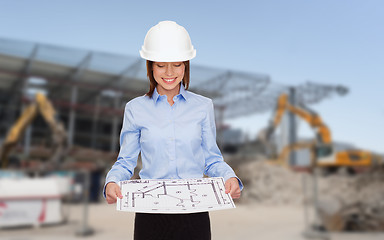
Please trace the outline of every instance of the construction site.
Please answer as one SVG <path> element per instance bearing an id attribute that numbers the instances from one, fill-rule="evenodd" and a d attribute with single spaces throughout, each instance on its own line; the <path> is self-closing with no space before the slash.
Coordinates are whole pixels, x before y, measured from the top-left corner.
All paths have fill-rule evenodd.
<path id="1" fill-rule="evenodd" d="M 103 197 L 105 175 L 114 163 L 119 152 L 119 136 L 122 123 L 125 104 L 132 99 L 145 94 L 148 89 L 145 61 L 137 57 L 4 38 L 0 39 L 0 239 L 84 239 L 129 238 L 133 231 L 134 214 L 117 212 L 115 205 L 108 205 Z M 304 82 L 299 85 L 286 85 L 272 80 L 269 75 L 214 68 L 191 64 L 191 82 L 189 90 L 212 99 L 214 103 L 218 145 L 222 152 L 225 160 L 234 170 L 245 186 L 241 198 L 235 201 L 237 209 L 211 212 L 212 239 L 331 239 L 336 240 L 365 239 L 369 240 L 384 239 L 384 158 L 382 154 L 365 149 L 338 144 L 327 123 L 316 110 L 317 103 L 343 97 L 349 94 L 349 86 L 323 84 L 314 82 Z M 225 121 L 236 117 L 269 113 L 270 119 L 255 137 L 247 138 L 240 130 L 231 128 Z M 312 128 L 313 138 L 303 138 L 298 135 L 299 123 Z M 139 178 L 140 159 L 133 178 Z"/>

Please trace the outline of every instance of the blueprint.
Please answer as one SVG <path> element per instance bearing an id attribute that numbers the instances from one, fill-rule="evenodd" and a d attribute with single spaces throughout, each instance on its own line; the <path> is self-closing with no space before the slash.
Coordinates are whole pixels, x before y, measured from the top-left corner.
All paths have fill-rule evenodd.
<path id="1" fill-rule="evenodd" d="M 150 179 L 121 181 L 119 184 L 123 197 L 122 199 L 117 198 L 117 210 L 122 211 L 153 213 L 188 213 L 208 211 L 235 208 L 235 205 L 230 195 L 225 193 L 224 178 L 199 178 L 197 179 L 160 179 L 154 180 Z"/>

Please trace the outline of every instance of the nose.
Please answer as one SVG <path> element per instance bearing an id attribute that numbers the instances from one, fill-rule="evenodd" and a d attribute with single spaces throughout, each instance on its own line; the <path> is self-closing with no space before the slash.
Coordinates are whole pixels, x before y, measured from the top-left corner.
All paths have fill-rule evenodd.
<path id="1" fill-rule="evenodd" d="M 173 68 L 174 67 L 170 64 L 167 64 L 166 66 L 166 70 L 165 74 L 168 76 L 172 76 L 174 71 Z"/>

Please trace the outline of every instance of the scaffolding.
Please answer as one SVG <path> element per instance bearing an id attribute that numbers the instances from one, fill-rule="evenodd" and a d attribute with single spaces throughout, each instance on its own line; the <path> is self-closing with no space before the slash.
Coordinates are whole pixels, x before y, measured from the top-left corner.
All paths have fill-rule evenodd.
<path id="1" fill-rule="evenodd" d="M 118 147 L 118 134 L 121 127 L 124 104 L 133 98 L 145 94 L 148 89 L 145 61 L 138 57 L 66 47 L 10 39 L 0 38 L 0 139 L 6 135 L 7 131 L 16 119 L 24 105 L 31 101 L 30 95 L 37 91 L 44 91 L 55 107 L 68 132 L 68 146 L 76 145 L 108 151 L 116 151 Z M 189 90 L 213 99 L 216 110 L 216 117 L 218 130 L 225 119 L 263 112 L 273 109 L 280 94 L 288 91 L 290 87 L 276 82 L 272 82 L 267 74 L 248 73 L 233 70 L 213 68 L 191 64 L 191 81 Z M 297 88 L 297 95 L 300 101 L 307 103 L 316 103 L 338 91 L 346 91 L 343 87 L 325 86 L 312 83 L 308 83 Z M 40 137 L 48 135 L 46 126 L 38 121 L 33 124 L 32 134 L 34 142 Z"/>

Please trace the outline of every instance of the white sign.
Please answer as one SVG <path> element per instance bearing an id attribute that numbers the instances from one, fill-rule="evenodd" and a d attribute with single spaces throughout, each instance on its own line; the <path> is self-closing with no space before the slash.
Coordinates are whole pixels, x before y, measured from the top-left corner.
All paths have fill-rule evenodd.
<path id="1" fill-rule="evenodd" d="M 197 179 L 159 179 L 155 180 L 151 179 L 122 181 L 119 184 L 123 197 L 122 199 L 118 198 L 117 203 L 117 210 L 122 211 L 153 213 L 187 213 L 208 211 L 235 208 L 235 205 L 230 195 L 225 193 L 224 178 L 199 178 Z"/>

